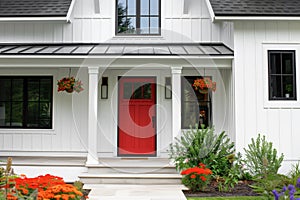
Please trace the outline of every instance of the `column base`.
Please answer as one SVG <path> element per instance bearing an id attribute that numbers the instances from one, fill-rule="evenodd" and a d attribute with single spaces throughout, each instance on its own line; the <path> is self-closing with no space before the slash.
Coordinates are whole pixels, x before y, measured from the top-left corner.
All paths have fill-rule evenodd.
<path id="1" fill-rule="evenodd" d="M 86 165 L 95 165 L 99 164 L 99 162 L 98 157 L 94 156 L 89 153 L 88 152 L 87 158 Z"/>

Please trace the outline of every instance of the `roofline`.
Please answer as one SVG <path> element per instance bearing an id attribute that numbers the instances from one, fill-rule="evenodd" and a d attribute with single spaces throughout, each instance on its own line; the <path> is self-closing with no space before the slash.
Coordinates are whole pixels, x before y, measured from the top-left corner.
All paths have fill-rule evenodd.
<path id="1" fill-rule="evenodd" d="M 69 22 L 69 20 L 66 15 L 66 17 L 0 17 L 0 22 L 30 22 L 43 21 L 47 21 L 64 22 Z"/>
<path id="2" fill-rule="evenodd" d="M 216 21 L 298 21 L 300 20 L 300 16 L 254 16 L 248 15 L 250 16 L 214 16 L 212 20 L 213 22 Z"/>
<path id="3" fill-rule="evenodd" d="M 69 8 L 66 18 L 66 20 L 68 23 L 71 22 L 71 16 L 75 3 L 76 0 L 72 0 L 70 5 Z"/>
<path id="4" fill-rule="evenodd" d="M 135 55 L 137 56 L 131 55 L 76 55 L 72 56 L 68 55 L 37 55 L 39 56 L 33 55 L 0 55 L 0 60 L 3 59 L 114 59 L 118 58 L 123 59 L 177 59 L 211 59 L 218 60 L 222 59 L 226 60 L 230 60 L 234 59 L 234 55 L 168 55 Z"/>
<path id="5" fill-rule="evenodd" d="M 215 16 L 212 6 L 210 2 L 210 0 L 205 0 L 211 19 L 213 23 L 214 22 Z"/>

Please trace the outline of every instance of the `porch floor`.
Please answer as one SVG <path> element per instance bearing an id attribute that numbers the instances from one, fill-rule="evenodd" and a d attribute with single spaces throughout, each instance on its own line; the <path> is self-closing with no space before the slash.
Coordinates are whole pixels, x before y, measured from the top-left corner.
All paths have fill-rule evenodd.
<path id="1" fill-rule="evenodd" d="M 186 200 L 186 198 L 182 191 L 183 190 L 188 189 L 181 185 L 123 185 L 125 184 L 120 185 L 104 184 L 99 185 L 98 183 L 94 185 L 88 185 L 89 188 L 92 188 L 88 198 L 91 200 Z"/>

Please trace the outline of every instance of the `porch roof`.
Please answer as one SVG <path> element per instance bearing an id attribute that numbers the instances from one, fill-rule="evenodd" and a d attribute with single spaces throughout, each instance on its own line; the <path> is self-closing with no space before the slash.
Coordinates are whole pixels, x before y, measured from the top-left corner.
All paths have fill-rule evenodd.
<path id="1" fill-rule="evenodd" d="M 0 56 L 24 56 L 28 55 L 39 56 L 106 56 L 211 56 L 216 57 L 233 56 L 234 54 L 233 50 L 221 43 L 180 43 L 158 44 L 145 44 L 139 43 L 139 44 L 109 43 L 102 43 L 97 44 L 93 43 L 89 44 L 84 43 L 52 44 L 25 44 L 27 43 L 19 44 L 12 44 L 0 43 Z"/>
<path id="2" fill-rule="evenodd" d="M 72 0 L 0 0 L 0 18 L 5 17 L 60 17 L 67 16 Z"/>

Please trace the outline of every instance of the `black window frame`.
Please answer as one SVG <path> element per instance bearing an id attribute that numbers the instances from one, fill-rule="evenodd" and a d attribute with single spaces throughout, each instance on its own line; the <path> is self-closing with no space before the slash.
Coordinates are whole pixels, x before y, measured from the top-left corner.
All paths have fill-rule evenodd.
<path id="1" fill-rule="evenodd" d="M 10 125 L 8 126 L 0 126 L 0 129 L 52 129 L 53 127 L 53 76 L 0 76 L 0 80 L 3 79 L 10 79 L 11 83 L 11 87 L 10 90 L 12 90 L 12 81 L 18 79 L 23 81 L 22 96 L 22 100 L 16 101 L 12 98 L 13 93 L 11 93 L 11 96 L 9 100 L 0 100 L 0 103 L 4 103 L 8 102 L 11 106 L 14 102 L 22 102 L 22 126 L 16 126 L 12 125 L 12 117 L 10 120 Z M 28 104 L 31 103 L 38 103 L 38 119 L 39 123 L 38 126 L 28 126 L 29 122 L 27 120 L 29 115 L 28 108 Z M 39 99 L 34 101 L 29 99 L 28 91 L 28 85 L 29 81 L 27 80 L 35 80 L 35 79 L 39 81 Z M 41 126 L 41 121 L 42 119 L 40 115 L 40 105 L 43 103 L 50 103 L 50 107 L 49 126 L 45 127 Z M 50 85 L 50 97 L 49 101 L 43 100 L 40 99 L 41 93 L 41 85 L 40 81 L 43 79 L 48 79 L 50 82 L 49 87 Z M 12 106 L 10 109 L 10 117 L 12 114 Z"/>
<path id="2" fill-rule="evenodd" d="M 188 102 L 190 102 L 189 101 L 185 101 L 184 95 L 186 95 L 184 89 L 185 91 L 184 84 L 189 81 L 190 86 L 194 93 L 197 98 L 197 101 L 193 100 L 194 101 L 194 104 L 198 104 L 196 110 L 194 111 L 199 111 L 196 113 L 200 115 L 200 111 L 204 109 L 207 113 L 206 114 L 206 118 L 202 122 L 205 126 L 204 128 L 211 127 L 213 126 L 212 97 L 212 91 L 208 91 L 208 93 L 206 94 L 201 94 L 197 91 L 194 89 L 192 85 L 194 80 L 206 77 L 211 78 L 213 78 L 210 76 L 181 76 L 181 124 L 181 128 L 184 129 L 189 129 L 191 125 L 193 127 L 197 124 L 189 124 L 186 126 L 184 126 L 184 119 L 183 117 L 185 110 L 184 104 Z M 199 115 L 198 118 L 198 127 L 201 128 L 201 117 Z M 204 95 L 207 95 L 208 100 L 200 100 L 200 99 L 202 95 L 204 99 Z M 201 108 L 201 103 L 204 104 L 202 105 L 207 104 L 205 109 Z"/>
<path id="3" fill-rule="evenodd" d="M 118 30 L 118 6 L 119 0 L 116 0 L 115 15 L 115 35 L 118 36 L 160 36 L 161 34 L 161 0 L 158 0 L 158 15 L 151 15 L 149 12 L 149 15 L 142 15 L 140 6 L 141 4 L 141 0 L 136 0 L 136 15 L 128 15 L 128 11 L 126 11 L 126 15 L 123 16 L 126 17 L 135 17 L 136 19 L 136 29 L 139 31 L 135 31 L 137 32 L 133 34 L 119 33 Z M 146 34 L 143 34 L 139 33 L 140 25 L 140 21 L 141 17 L 158 17 L 159 20 L 158 25 L 158 33 L 152 34 L 150 32 Z M 149 21 L 149 31 L 150 29 L 150 19 Z M 151 0 L 147 0 L 149 1 L 149 6 Z M 128 2 L 128 0 L 125 1 Z M 149 8 L 150 10 L 150 5 Z"/>
<path id="4" fill-rule="evenodd" d="M 288 101 L 293 100 L 297 100 L 297 94 L 296 75 L 296 51 L 294 50 L 268 50 L 268 88 L 269 100 L 271 101 L 286 100 Z M 291 54 L 292 58 L 292 67 L 291 65 L 292 72 L 291 74 L 283 73 L 283 60 L 282 56 L 285 54 Z M 272 61 L 271 60 L 272 54 L 279 54 L 280 56 L 280 68 L 281 72 L 279 73 L 272 73 L 272 69 L 276 68 L 271 66 Z M 288 97 L 285 97 L 285 92 L 286 94 L 284 87 L 285 86 L 283 82 L 284 77 L 288 77 L 288 76 L 292 77 L 292 96 Z M 275 86 L 272 86 L 272 77 L 278 77 L 281 79 L 280 84 L 281 89 L 280 87 L 281 92 L 280 96 L 274 96 L 272 92 Z"/>

